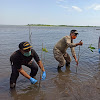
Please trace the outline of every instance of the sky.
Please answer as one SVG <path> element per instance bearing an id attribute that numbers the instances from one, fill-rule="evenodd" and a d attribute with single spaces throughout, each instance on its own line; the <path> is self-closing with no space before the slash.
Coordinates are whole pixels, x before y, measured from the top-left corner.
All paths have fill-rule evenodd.
<path id="1" fill-rule="evenodd" d="M 42 24 L 59 25 L 73 25 L 90 26 L 100 26 L 100 0 L 0 0 L 0 24 L 7 25 L 19 25 L 36 24 Z"/>

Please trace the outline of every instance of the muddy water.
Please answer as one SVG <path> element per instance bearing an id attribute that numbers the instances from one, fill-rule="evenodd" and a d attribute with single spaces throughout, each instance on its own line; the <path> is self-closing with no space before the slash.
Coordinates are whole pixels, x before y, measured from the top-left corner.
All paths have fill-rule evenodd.
<path id="1" fill-rule="evenodd" d="M 32 85 L 29 80 L 20 75 L 17 81 L 16 89 L 12 91 L 9 88 L 9 79 L 11 71 L 9 60 L 10 55 L 16 50 L 18 49 L 18 44 L 23 41 L 29 41 L 29 27 L 27 26 L 0 26 L 0 100 L 100 100 L 100 54 L 98 54 L 98 41 L 100 34 L 100 30 L 96 30 L 100 28 L 100 27 L 49 27 L 31 27 L 32 37 L 31 36 L 32 41 L 32 45 L 39 55 L 41 58 L 41 53 L 42 43 L 48 49 L 48 53 L 45 54 L 45 61 L 43 58 L 43 60 L 47 75 L 47 77 L 45 81 L 41 81 L 41 84 L 39 88 L 39 83 Z M 56 68 L 57 68 L 58 62 L 54 59 L 52 51 L 53 47 L 57 41 L 61 38 L 66 35 L 69 35 L 69 33 L 71 29 L 76 29 L 78 30 L 80 34 L 74 42 L 79 42 L 81 39 L 84 43 L 84 45 L 80 48 L 80 52 L 79 65 L 77 69 L 77 74 L 76 71 L 76 67 L 75 62 L 73 58 L 71 63 L 70 68 L 64 66 L 59 72 Z M 96 48 L 92 53 L 87 47 L 91 44 Z M 76 47 L 75 50 L 78 58 L 79 47 Z M 40 75 L 40 69 L 36 77 L 39 82 Z M 23 67 L 28 74 L 30 71 L 27 67 L 23 66 Z M 70 49 L 67 50 L 70 56 L 72 57 L 71 54 Z"/>

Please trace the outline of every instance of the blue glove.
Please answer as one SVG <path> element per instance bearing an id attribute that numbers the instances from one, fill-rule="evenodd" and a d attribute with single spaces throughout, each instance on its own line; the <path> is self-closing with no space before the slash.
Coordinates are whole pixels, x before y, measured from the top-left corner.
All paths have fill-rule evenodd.
<path id="1" fill-rule="evenodd" d="M 46 72 L 44 71 L 42 75 L 42 80 L 45 80 L 46 76 Z"/>
<path id="2" fill-rule="evenodd" d="M 98 50 L 100 54 L 100 49 L 98 49 Z"/>
<path id="3" fill-rule="evenodd" d="M 29 80 L 30 80 L 32 84 L 34 84 L 38 81 L 37 80 L 31 77 Z"/>

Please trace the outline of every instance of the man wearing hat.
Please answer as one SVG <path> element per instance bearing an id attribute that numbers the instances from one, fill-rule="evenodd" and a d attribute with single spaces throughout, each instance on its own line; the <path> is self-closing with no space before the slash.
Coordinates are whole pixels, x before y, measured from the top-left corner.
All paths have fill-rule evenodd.
<path id="1" fill-rule="evenodd" d="M 38 81 L 34 78 L 36 75 L 38 70 L 38 66 L 40 67 L 43 73 L 42 75 L 42 79 L 43 81 L 46 77 L 46 73 L 42 63 L 40 59 L 39 58 L 38 54 L 36 53 L 34 49 L 32 49 L 32 47 L 26 40 L 25 42 L 21 42 L 19 45 L 19 50 L 16 51 L 11 55 L 10 60 L 12 68 L 12 71 L 10 79 L 10 88 L 15 88 L 17 79 L 19 75 L 19 72 L 24 76 L 29 79 L 32 84 L 34 84 Z M 30 75 L 27 74 L 22 67 L 22 65 L 24 65 L 30 68 L 31 70 Z M 31 59 L 34 58 L 34 60 Z M 36 60 L 36 64 L 35 62 Z"/>
<path id="2" fill-rule="evenodd" d="M 78 60 L 77 60 L 74 48 L 75 47 L 79 45 L 83 45 L 83 42 L 81 41 L 78 43 L 73 43 L 73 39 L 76 39 L 78 33 L 77 30 L 71 30 L 70 32 L 70 36 L 65 36 L 57 42 L 58 43 L 54 46 L 53 50 L 54 58 L 59 62 L 58 66 L 58 70 L 59 69 L 65 65 L 66 63 L 66 66 L 69 66 L 71 61 L 71 58 L 67 52 L 66 53 L 67 48 L 69 48 L 70 46 L 72 55 L 73 56 L 77 65 L 78 65 Z"/>

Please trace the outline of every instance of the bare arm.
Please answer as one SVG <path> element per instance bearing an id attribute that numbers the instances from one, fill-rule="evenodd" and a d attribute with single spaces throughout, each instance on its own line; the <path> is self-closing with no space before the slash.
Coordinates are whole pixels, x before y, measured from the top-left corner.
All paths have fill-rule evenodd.
<path id="1" fill-rule="evenodd" d="M 22 67 L 20 67 L 22 68 L 18 70 L 23 76 L 29 79 L 32 77 L 30 76 L 26 73 Z"/>
<path id="2" fill-rule="evenodd" d="M 78 61 L 76 57 L 77 56 L 73 56 L 75 60 L 76 64 L 77 65 L 78 65 Z"/>
<path id="3" fill-rule="evenodd" d="M 37 62 L 37 63 L 42 71 L 44 72 L 45 71 L 44 67 L 42 63 L 42 61 L 41 61 Z"/>

